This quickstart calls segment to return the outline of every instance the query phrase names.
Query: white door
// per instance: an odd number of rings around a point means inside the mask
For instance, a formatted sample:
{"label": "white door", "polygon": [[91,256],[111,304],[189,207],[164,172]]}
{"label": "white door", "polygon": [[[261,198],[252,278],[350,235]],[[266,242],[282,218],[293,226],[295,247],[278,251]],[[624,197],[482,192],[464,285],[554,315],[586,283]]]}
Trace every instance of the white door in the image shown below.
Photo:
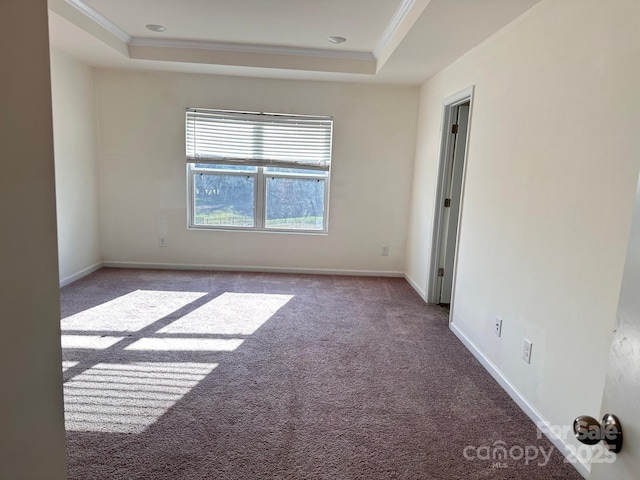
{"label": "white door", "polygon": [[616,480],[640,479],[640,185],[639,185],[635,203],[634,214],[617,314],[617,323],[611,348],[608,371],[600,420],[604,413],[611,413],[619,418],[623,433],[623,449],[617,454],[614,463],[598,463],[597,459],[593,462],[590,480],[618,479]]}
{"label": "white door", "polygon": [[458,222],[460,210],[467,134],[470,107],[468,103],[457,107],[457,129],[452,156],[451,176],[446,195],[449,205],[445,212],[443,230],[447,233],[443,243],[442,268],[444,269],[439,303],[446,304],[451,303],[454,267],[458,228]]}

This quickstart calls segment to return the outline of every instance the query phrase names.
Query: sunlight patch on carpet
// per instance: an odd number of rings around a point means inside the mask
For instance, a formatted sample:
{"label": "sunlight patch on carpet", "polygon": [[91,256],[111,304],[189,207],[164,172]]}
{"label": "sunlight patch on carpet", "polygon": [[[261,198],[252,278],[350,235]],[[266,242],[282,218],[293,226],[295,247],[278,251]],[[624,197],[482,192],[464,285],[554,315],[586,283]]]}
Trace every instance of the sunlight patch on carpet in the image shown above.
{"label": "sunlight patch on carpet", "polygon": [[217,364],[196,363],[138,362],[122,364],[101,363],[74,377],[64,385],[65,413],[66,429],[70,431],[116,433],[141,433],[160,418],[164,413],[189,392],[217,366]]}
{"label": "sunlight patch on carpet", "polygon": [[94,349],[98,350],[107,349],[126,337],[117,337],[93,335],[61,335],[61,345],[63,349]]}
{"label": "sunlight patch on carpet", "polygon": [[247,335],[252,334],[274,315],[275,313],[292,299],[293,295],[266,294],[260,293],[240,293],[226,292],[214,299],[161,329],[158,333],[181,334],[202,334]]}
{"label": "sunlight patch on carpet", "polygon": [[234,339],[180,338],[143,338],[124,348],[124,350],[149,351],[205,351],[210,352],[223,351],[227,352],[236,350],[244,341],[241,339]]}
{"label": "sunlight patch on carpet", "polygon": [[63,360],[62,365],[63,372],[70,368],[71,368],[77,365],[80,362],[74,361],[64,361]]}
{"label": "sunlight patch on carpet", "polygon": [[61,320],[61,330],[66,331],[72,330],[83,331],[135,332],[151,324],[202,297],[207,294],[200,292],[186,292],[166,291],[138,290],[70,316]]}

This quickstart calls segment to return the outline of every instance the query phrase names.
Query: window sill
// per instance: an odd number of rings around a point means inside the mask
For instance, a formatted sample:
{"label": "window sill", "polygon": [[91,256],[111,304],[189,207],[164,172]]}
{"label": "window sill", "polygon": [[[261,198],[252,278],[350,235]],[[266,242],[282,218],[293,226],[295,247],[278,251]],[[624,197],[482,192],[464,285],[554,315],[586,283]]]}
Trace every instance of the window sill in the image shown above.
{"label": "window sill", "polygon": [[247,233],[272,234],[285,234],[300,235],[323,236],[328,236],[328,231],[320,230],[295,230],[273,229],[240,228],[226,227],[215,228],[200,226],[190,226],[186,229],[193,231],[222,232],[231,233],[236,233],[240,232]]}

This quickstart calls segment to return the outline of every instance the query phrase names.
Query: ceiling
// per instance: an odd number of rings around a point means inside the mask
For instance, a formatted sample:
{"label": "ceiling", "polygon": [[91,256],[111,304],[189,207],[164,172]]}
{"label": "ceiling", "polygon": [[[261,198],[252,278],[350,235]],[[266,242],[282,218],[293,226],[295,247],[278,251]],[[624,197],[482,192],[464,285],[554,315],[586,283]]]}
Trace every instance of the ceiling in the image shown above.
{"label": "ceiling", "polygon": [[[77,57],[92,66],[148,70],[174,71],[279,78],[369,82],[418,85],[422,83],[532,7],[541,0],[49,0],[51,46]],[[167,27],[165,32],[153,32],[144,27],[148,24],[158,24]],[[347,37],[347,42],[335,44],[328,41],[329,36]]]}

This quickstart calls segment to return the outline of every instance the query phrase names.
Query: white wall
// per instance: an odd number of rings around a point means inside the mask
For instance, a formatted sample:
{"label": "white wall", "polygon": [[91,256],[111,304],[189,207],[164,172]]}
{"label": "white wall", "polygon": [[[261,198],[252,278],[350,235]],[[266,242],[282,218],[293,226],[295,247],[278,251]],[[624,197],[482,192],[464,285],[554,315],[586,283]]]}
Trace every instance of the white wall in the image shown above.
{"label": "white wall", "polygon": [[[418,96],[418,88],[240,78],[200,75],[97,70],[96,75],[101,174],[101,204],[103,257],[106,262],[120,262],[314,269],[402,272],[414,154]],[[184,155],[184,113],[186,106],[321,115],[332,115],[334,119],[334,139],[330,202],[329,236],[236,232],[187,231],[186,182]],[[167,236],[167,247],[158,247],[158,236]],[[389,245],[389,257],[380,256],[382,245]]]}
{"label": "white wall", "polygon": [[0,247],[0,478],[15,480],[62,480],[66,478],[59,313],[59,293],[57,259],[55,189],[47,15],[47,0],[5,0],[0,3],[0,60],[2,67],[0,97],[0,220],[2,227]]}
{"label": "white wall", "polygon": [[[640,74],[637,0],[546,0],[426,83],[421,90],[419,130],[408,241],[406,271],[416,284],[426,290],[443,99],[471,85],[476,85],[461,226],[452,324],[475,345],[528,402],[553,424],[569,425],[577,414],[598,415],[623,267],[639,164],[638,119]],[[523,337],[533,341],[531,366],[520,359]],[[496,315],[504,317],[503,338],[497,338],[491,330]]]}
{"label": "white wall", "polygon": [[99,189],[94,77],[92,68],[61,52],[51,50],[51,62],[56,188],[60,282],[64,284],[75,279],[101,263],[99,208]]}

